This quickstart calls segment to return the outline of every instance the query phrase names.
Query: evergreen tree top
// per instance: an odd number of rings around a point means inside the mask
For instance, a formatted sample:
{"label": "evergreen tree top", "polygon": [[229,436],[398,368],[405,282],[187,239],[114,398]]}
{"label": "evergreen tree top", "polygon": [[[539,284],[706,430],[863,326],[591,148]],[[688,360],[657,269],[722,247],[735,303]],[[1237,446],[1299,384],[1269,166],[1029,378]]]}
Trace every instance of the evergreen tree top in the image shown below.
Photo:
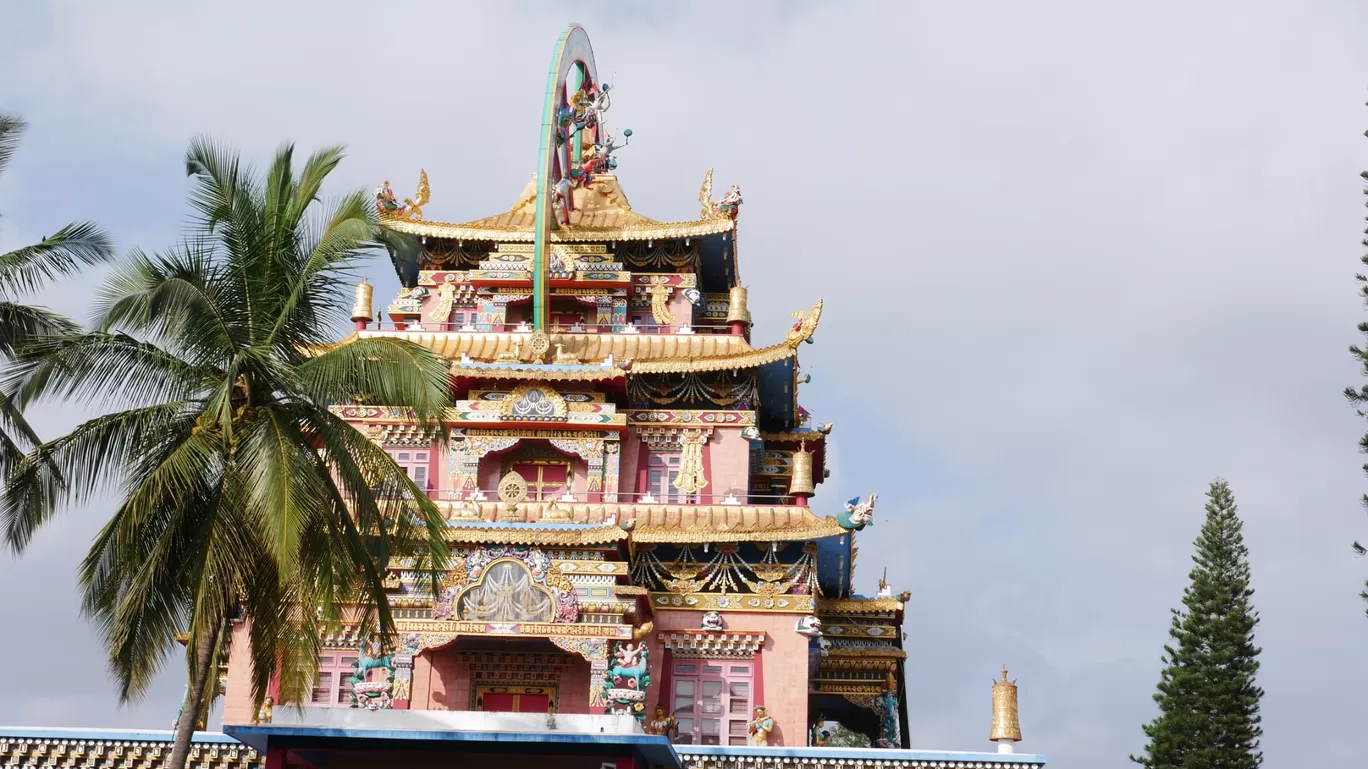
{"label": "evergreen tree top", "polygon": [[1160,714],[1143,729],[1149,739],[1144,756],[1130,758],[1138,764],[1156,769],[1255,769],[1261,765],[1259,703],[1264,692],[1255,684],[1260,649],[1254,645],[1254,630],[1259,618],[1252,605],[1253,590],[1238,510],[1228,483],[1218,478],[1209,486],[1203,526],[1194,544],[1193,566],[1183,596],[1183,608],[1172,611],[1169,645],[1165,645],[1164,666],[1154,698]]}

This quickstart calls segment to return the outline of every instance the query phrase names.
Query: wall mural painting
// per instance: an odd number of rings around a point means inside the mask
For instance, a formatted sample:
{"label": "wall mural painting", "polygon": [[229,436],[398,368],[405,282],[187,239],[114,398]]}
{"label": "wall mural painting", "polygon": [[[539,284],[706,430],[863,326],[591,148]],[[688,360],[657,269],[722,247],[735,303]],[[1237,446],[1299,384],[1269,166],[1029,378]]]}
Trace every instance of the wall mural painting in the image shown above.
{"label": "wall mural painting", "polygon": [[578,620],[579,608],[574,588],[563,574],[552,569],[550,559],[542,550],[521,546],[495,546],[453,552],[449,575],[433,607],[432,619],[490,622],[542,622],[573,623]]}

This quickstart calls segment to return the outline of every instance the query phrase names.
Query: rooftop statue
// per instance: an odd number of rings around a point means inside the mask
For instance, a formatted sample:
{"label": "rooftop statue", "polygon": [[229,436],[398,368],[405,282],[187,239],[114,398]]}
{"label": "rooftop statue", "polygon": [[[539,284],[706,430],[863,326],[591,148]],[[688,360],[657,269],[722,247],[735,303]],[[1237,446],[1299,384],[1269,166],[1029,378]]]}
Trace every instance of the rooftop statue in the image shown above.
{"label": "rooftop statue", "polygon": [[862,530],[867,525],[873,525],[873,513],[877,497],[877,493],[871,493],[867,501],[861,502],[860,497],[852,498],[845,503],[845,512],[838,513],[835,517],[839,525],[848,530]]}
{"label": "rooftop statue", "polygon": [[420,170],[420,178],[417,190],[413,198],[405,198],[402,204],[398,202],[388,180],[384,181],[375,191],[377,212],[384,218],[396,218],[414,221],[421,221],[423,214],[422,207],[430,201],[430,187],[427,175],[425,170]]}

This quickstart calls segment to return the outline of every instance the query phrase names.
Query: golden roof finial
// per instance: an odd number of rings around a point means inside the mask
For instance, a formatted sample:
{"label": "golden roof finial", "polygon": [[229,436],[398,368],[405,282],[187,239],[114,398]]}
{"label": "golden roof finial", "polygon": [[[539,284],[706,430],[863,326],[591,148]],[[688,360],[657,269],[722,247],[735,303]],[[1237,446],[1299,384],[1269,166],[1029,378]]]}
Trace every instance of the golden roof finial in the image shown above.
{"label": "golden roof finial", "polygon": [[713,204],[712,197],[713,169],[710,168],[707,172],[699,193],[699,200],[701,207],[701,211],[699,216],[700,220],[705,220],[711,217]]}
{"label": "golden roof finial", "polygon": [[1000,747],[1022,739],[1018,713],[1018,690],[1015,682],[1008,680],[1007,668],[1004,663],[1001,673],[1002,679],[994,683],[992,691],[993,718],[990,740],[999,742]]}

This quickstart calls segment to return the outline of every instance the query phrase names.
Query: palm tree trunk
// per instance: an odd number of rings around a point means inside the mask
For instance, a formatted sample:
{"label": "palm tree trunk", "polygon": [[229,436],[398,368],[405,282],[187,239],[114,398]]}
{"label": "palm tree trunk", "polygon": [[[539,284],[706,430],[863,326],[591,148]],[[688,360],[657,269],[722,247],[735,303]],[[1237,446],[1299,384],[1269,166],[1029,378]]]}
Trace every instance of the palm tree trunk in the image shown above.
{"label": "palm tree trunk", "polygon": [[195,650],[195,660],[181,713],[177,721],[172,751],[163,769],[185,769],[192,737],[199,720],[204,698],[201,694],[205,684],[206,676],[211,675],[210,667],[218,634],[214,632],[201,632]]}

